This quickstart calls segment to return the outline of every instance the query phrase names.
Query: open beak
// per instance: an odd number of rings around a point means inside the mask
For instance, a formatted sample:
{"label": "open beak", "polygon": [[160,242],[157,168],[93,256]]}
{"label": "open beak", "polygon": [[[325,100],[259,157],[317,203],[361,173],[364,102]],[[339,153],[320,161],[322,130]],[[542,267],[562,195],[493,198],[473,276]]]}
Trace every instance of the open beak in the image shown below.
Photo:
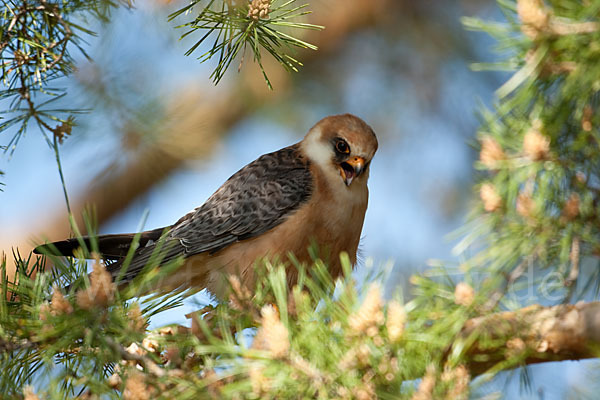
{"label": "open beak", "polygon": [[352,183],[353,179],[359,176],[363,171],[365,164],[366,164],[364,158],[360,157],[352,157],[352,158],[340,164],[340,173],[346,185],[348,186]]}

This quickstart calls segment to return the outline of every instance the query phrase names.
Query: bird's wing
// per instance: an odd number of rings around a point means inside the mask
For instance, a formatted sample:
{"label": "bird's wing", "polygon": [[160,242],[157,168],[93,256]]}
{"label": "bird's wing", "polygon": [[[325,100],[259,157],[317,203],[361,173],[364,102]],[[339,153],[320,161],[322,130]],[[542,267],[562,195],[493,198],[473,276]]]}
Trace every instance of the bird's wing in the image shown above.
{"label": "bird's wing", "polygon": [[[275,152],[263,155],[234,174],[201,206],[192,211],[175,223],[164,239],[165,254],[161,263],[165,263],[181,255],[185,257],[204,252],[213,253],[236,242],[258,236],[280,224],[312,195],[313,184],[308,161],[301,154],[297,144]],[[158,243],[139,249],[128,268],[125,281],[135,276],[147,262]]]}
{"label": "bird's wing", "polygon": [[277,226],[309,198],[312,192],[312,178],[307,161],[301,156],[297,144],[262,156],[239,171],[230,178],[202,205],[176,223],[168,236],[178,239],[186,250],[186,254],[191,255],[207,251],[213,253],[233,243],[257,236]]}

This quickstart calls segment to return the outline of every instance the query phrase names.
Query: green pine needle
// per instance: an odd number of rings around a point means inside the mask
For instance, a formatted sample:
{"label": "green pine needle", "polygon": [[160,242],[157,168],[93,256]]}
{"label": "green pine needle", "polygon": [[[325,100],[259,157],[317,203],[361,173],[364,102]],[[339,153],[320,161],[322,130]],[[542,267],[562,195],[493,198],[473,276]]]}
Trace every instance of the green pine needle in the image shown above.
{"label": "green pine needle", "polygon": [[188,50],[185,54],[190,55],[198,50],[202,44],[208,43],[210,37],[215,39],[207,50],[198,57],[201,63],[216,58],[218,63],[210,76],[216,85],[223,77],[235,59],[241,57],[239,69],[242,65],[246,48],[250,49],[263,74],[267,86],[272,89],[271,83],[262,64],[261,52],[265,51],[275,58],[283,68],[290,72],[295,71],[303,64],[289,54],[296,49],[306,49],[317,50],[317,47],[286,32],[299,29],[322,30],[322,26],[301,22],[294,22],[293,19],[301,18],[311,12],[306,10],[307,4],[297,6],[295,0],[290,0],[281,4],[278,0],[271,1],[268,18],[254,19],[248,15],[250,3],[245,1],[239,2],[227,1],[217,2],[213,0],[206,2],[202,0],[194,0],[190,4],[171,14],[169,20],[192,13],[195,7],[201,8],[198,15],[192,20],[176,27],[188,29],[181,36],[181,40],[197,32],[203,34]]}

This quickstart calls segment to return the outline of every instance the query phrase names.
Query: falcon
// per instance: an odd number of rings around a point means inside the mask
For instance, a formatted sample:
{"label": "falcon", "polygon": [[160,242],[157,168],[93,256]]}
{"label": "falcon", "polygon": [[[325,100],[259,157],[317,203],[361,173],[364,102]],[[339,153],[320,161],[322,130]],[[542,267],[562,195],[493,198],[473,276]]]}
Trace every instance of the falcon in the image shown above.
{"label": "falcon", "polygon": [[[263,155],[234,174],[204,203],[181,218],[171,226],[142,232],[130,263],[125,272],[120,274],[121,267],[136,234],[110,234],[97,237],[98,248],[104,258],[115,261],[106,267],[113,277],[121,276],[121,283],[130,282],[144,267],[160,247],[163,265],[182,256],[184,261],[181,267],[161,281],[157,290],[164,291],[190,288],[199,290],[205,288],[218,297],[223,297],[227,286],[223,277],[233,274],[239,277],[242,284],[253,287],[255,262],[266,257],[277,257],[281,262],[291,263],[295,259],[301,263],[311,263],[315,255],[326,262],[333,277],[340,275],[342,270],[339,254],[347,251],[351,262],[355,263],[368,200],[368,186],[369,166],[378,146],[376,134],[362,119],[350,114],[327,116],[311,128],[302,141],[274,152]],[[35,252],[69,256],[80,246],[80,242],[73,238],[36,247]],[[288,272],[288,281],[293,282],[295,275],[291,267]],[[311,254],[310,248],[317,248],[318,254]],[[83,238],[89,246],[90,238]]]}

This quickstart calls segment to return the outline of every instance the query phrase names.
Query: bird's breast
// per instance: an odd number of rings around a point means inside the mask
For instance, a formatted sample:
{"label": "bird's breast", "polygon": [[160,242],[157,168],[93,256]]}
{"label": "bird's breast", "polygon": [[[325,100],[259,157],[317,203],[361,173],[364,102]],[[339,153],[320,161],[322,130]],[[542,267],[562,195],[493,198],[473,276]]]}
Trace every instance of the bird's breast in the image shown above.
{"label": "bird's breast", "polygon": [[[195,286],[204,286],[221,298],[227,286],[222,279],[224,275],[233,274],[239,276],[244,284],[251,288],[254,284],[254,275],[255,262],[265,257],[276,258],[289,264],[288,254],[293,252],[295,259],[309,266],[313,262],[309,248],[316,246],[320,258],[326,262],[333,277],[339,276],[342,271],[339,255],[342,251],[347,252],[352,263],[356,263],[356,256],[368,200],[368,190],[365,182],[355,182],[347,188],[340,179],[341,187],[332,187],[317,174],[314,183],[315,187],[310,198],[280,224],[261,235],[232,244],[214,254],[203,253],[186,259],[185,268],[193,278]],[[295,269],[288,269],[288,279],[291,284],[295,281]]]}
{"label": "bird's breast", "polygon": [[353,264],[356,262],[356,256],[368,201],[368,189],[365,180],[355,182],[347,187],[339,177],[328,177],[318,172],[314,174],[316,190],[308,203],[291,218],[298,218],[298,225],[303,221],[305,229],[303,233],[303,249],[298,249],[305,257],[307,264],[312,261],[308,256],[306,248],[315,244],[319,250],[320,257],[328,263],[332,275],[336,276],[341,273],[341,266],[338,255],[343,251],[348,253]]}

